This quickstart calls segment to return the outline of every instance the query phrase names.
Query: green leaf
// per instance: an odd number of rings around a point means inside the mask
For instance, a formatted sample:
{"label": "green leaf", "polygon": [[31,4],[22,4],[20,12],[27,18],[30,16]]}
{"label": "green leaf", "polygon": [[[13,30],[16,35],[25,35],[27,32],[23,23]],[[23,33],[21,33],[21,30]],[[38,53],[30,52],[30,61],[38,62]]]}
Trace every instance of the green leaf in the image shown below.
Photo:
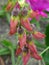
{"label": "green leaf", "polygon": [[37,20],[35,18],[31,20],[31,23],[35,23]]}
{"label": "green leaf", "polygon": [[0,17],[4,15],[5,11],[4,10],[0,10]]}
{"label": "green leaf", "polygon": [[5,55],[10,53],[9,49],[5,48],[1,48],[0,51],[0,55]]}
{"label": "green leaf", "polygon": [[47,62],[46,65],[49,65]]}
{"label": "green leaf", "polygon": [[10,51],[11,51],[11,55],[12,65],[15,65],[15,52],[12,48]]}
{"label": "green leaf", "polygon": [[9,13],[6,13],[6,18],[8,23],[10,23],[10,19],[11,17]]}
{"label": "green leaf", "polygon": [[11,42],[7,40],[3,40],[2,42],[1,40],[2,45],[3,45],[9,49],[14,48],[14,47]]}
{"label": "green leaf", "polygon": [[36,24],[37,29],[41,30],[40,29],[40,25],[39,20],[38,22],[35,18],[31,20],[31,24]]}
{"label": "green leaf", "polygon": [[34,41],[35,45],[40,48],[46,48],[46,46],[45,45],[40,43],[39,41],[35,40]]}
{"label": "green leaf", "polygon": [[49,50],[47,51],[42,55],[46,65],[48,65],[49,63]]}
{"label": "green leaf", "polygon": [[49,23],[46,28],[45,35],[46,35],[45,40],[46,47],[47,46],[49,46]]}

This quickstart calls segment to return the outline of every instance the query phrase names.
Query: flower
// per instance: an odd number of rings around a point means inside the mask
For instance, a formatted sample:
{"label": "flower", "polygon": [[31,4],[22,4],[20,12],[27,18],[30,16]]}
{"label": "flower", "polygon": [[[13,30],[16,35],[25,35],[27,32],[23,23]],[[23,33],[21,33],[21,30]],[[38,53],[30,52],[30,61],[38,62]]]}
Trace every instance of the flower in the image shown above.
{"label": "flower", "polygon": [[7,4],[6,11],[9,11],[12,7],[12,2],[10,2]]}
{"label": "flower", "polygon": [[49,9],[49,1],[47,0],[27,0],[27,1],[33,10],[37,10],[42,11],[47,9],[48,7]]}
{"label": "flower", "polygon": [[17,29],[16,28],[18,23],[17,19],[12,16],[10,22],[10,30],[9,34],[12,35],[16,33]]}
{"label": "flower", "polygon": [[32,31],[32,28],[30,24],[30,21],[27,19],[23,20],[25,19],[21,19],[21,23],[28,31]]}
{"label": "flower", "polygon": [[32,10],[40,12],[39,13],[39,15],[44,16],[42,17],[47,17],[47,14],[43,12],[46,11],[44,10],[49,11],[49,1],[47,0],[26,0],[28,4],[29,4],[32,9]]}
{"label": "flower", "polygon": [[[20,33],[21,33],[21,34],[18,35],[19,43],[20,43],[20,48],[23,48],[26,43],[26,33],[22,32],[22,30],[19,30]],[[22,32],[22,33],[21,32]]]}
{"label": "flower", "polygon": [[[19,54],[22,54],[23,62],[24,65],[26,65],[29,59],[30,59],[30,57],[36,58],[34,59],[41,60],[42,59],[41,56],[39,55],[36,47],[33,41],[33,36],[35,39],[42,39],[45,38],[45,34],[42,34],[41,32],[38,32],[35,27],[34,24],[31,24],[31,22],[30,22],[32,18],[36,18],[37,19],[39,18],[39,16],[42,16],[42,17],[47,17],[47,14],[45,12],[42,11],[45,10],[46,8],[49,8],[45,6],[46,3],[44,2],[47,0],[44,1],[44,0],[42,1],[42,0],[39,1],[39,0],[27,0],[27,3],[25,2],[27,5],[24,5],[24,6],[21,5],[20,1],[17,1],[16,5],[14,7],[11,14],[11,20],[10,20],[10,32],[9,33],[11,35],[15,34],[15,33],[18,33],[18,46],[16,50],[16,54],[18,56]],[[44,4],[44,6],[42,8],[40,8],[41,7],[41,4],[43,5]],[[41,2],[40,7],[39,4]],[[29,5],[32,7],[30,8]],[[28,5],[28,4],[30,4]],[[36,5],[38,5],[36,6]],[[25,1],[25,0],[24,0]],[[22,1],[21,1],[22,2]],[[39,3],[38,2],[39,2]],[[23,4],[23,3],[22,3]],[[37,8],[36,8],[37,7]],[[31,9],[32,8],[32,9]]]}
{"label": "flower", "polygon": [[19,55],[22,51],[22,49],[20,47],[20,43],[18,41],[18,46],[16,51],[16,55]]}
{"label": "flower", "polygon": [[33,34],[33,37],[36,39],[41,39],[45,38],[45,34],[43,34],[40,32],[35,31]]}
{"label": "flower", "polygon": [[23,52],[23,65],[26,65],[28,61],[30,58],[30,53],[27,53]]}
{"label": "flower", "polygon": [[[26,65],[30,58],[31,57],[36,58],[34,59],[41,60],[42,59],[41,56],[40,57],[38,53],[35,45],[32,41],[32,36],[28,35],[27,36],[26,40],[27,40],[25,45],[21,47],[20,43],[19,42],[19,47],[16,51],[16,55],[20,55],[18,54],[22,53],[23,65]],[[23,39],[22,38],[22,40],[23,40]]]}

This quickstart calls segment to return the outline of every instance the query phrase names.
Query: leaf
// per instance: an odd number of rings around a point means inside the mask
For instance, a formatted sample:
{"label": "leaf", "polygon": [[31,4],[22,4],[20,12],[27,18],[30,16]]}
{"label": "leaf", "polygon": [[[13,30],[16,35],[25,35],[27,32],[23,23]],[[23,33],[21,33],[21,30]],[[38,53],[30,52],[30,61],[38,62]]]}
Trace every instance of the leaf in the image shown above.
{"label": "leaf", "polygon": [[45,35],[46,35],[45,40],[46,47],[47,46],[49,46],[49,23],[46,28]]}
{"label": "leaf", "polygon": [[31,20],[31,23],[35,23],[36,21],[36,19],[35,18]]}
{"label": "leaf", "polygon": [[9,13],[6,13],[6,18],[8,23],[10,23],[10,19],[11,17]]}
{"label": "leaf", "polygon": [[1,48],[0,51],[0,55],[5,55],[10,53],[10,51],[6,48]]}
{"label": "leaf", "polygon": [[47,62],[46,65],[49,65]]}
{"label": "leaf", "polygon": [[34,17],[31,21],[31,24],[35,24],[38,30],[39,29],[40,31],[40,25],[39,21],[37,21]]}
{"label": "leaf", "polygon": [[42,44],[37,40],[34,39],[34,42],[37,47],[42,48],[46,48],[46,45]]}
{"label": "leaf", "polygon": [[48,65],[49,63],[49,50],[47,51],[42,55],[46,65]]}
{"label": "leaf", "polygon": [[0,17],[4,15],[5,11],[4,10],[0,10]]}
{"label": "leaf", "polygon": [[7,40],[3,40],[2,42],[1,40],[2,45],[3,45],[9,49],[14,48],[14,47],[11,42]]}

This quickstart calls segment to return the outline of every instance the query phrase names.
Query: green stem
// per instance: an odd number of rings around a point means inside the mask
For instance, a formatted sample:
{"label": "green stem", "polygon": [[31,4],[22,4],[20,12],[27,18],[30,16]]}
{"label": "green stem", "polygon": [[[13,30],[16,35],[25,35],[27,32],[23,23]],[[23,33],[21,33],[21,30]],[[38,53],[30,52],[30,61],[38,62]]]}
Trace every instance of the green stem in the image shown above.
{"label": "green stem", "polygon": [[49,48],[49,45],[45,50],[40,53],[40,55],[44,54]]}
{"label": "green stem", "polygon": [[15,65],[19,65],[19,64],[21,60],[21,56],[18,56],[17,61]]}
{"label": "green stem", "polygon": [[12,65],[15,65],[15,58],[14,51],[15,50],[11,49],[11,55]]}

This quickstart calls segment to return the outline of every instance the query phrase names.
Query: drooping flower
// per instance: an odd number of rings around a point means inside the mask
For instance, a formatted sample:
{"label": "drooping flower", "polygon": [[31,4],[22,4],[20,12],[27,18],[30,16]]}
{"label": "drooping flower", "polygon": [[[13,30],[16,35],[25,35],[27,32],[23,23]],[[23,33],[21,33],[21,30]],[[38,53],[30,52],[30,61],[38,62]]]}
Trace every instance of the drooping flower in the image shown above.
{"label": "drooping flower", "polygon": [[37,51],[36,47],[34,43],[32,43],[30,44],[29,42],[28,46],[30,50],[31,56],[36,59],[39,60],[43,59],[41,57],[41,55],[40,57]]}
{"label": "drooping flower", "polygon": [[23,65],[26,65],[30,58],[30,53],[23,52]]}
{"label": "drooping flower", "polygon": [[9,11],[12,7],[12,2],[10,2],[7,4],[6,11]]}
{"label": "drooping flower", "polygon": [[43,34],[40,32],[35,31],[33,34],[33,37],[36,39],[41,39],[45,38],[45,34]]}
{"label": "drooping flower", "polygon": [[[30,51],[31,56],[38,60],[41,60],[42,59],[39,55],[37,51],[37,49],[33,41],[32,40],[32,35],[29,35],[27,38],[27,44]],[[29,40],[29,41],[28,42],[28,40]]]}
{"label": "drooping flower", "polygon": [[42,59],[39,55],[35,53],[31,53],[31,57],[36,58],[34,59],[41,60]]}
{"label": "drooping flower", "polygon": [[20,48],[23,48],[26,43],[26,33],[22,30],[24,29],[20,28],[18,30],[19,36],[18,34],[18,39],[20,44]]}
{"label": "drooping flower", "polygon": [[[12,13],[11,13],[12,15],[11,15],[12,17],[11,17],[11,21],[10,21],[10,32],[9,31],[10,35],[13,35],[13,34],[18,33],[18,42],[19,42],[18,48],[16,49],[16,55],[18,55],[22,53],[22,57],[23,57],[23,64],[26,65],[30,57],[32,57],[38,60],[41,60],[42,59],[41,56],[38,53],[37,49],[36,49],[36,47],[33,41],[32,42],[34,36],[35,39],[43,39],[46,36],[44,34],[41,33],[36,31],[35,26],[31,24],[31,22],[30,21],[32,18],[38,18],[39,16],[43,16],[44,17],[44,16],[47,17],[47,15],[43,12],[44,9],[42,9],[41,10],[37,8],[37,9],[32,8],[37,3],[37,1],[39,1],[39,0],[28,0],[30,5],[34,4],[31,8],[29,7],[28,3],[26,3],[27,5],[21,6],[20,1],[19,2],[17,1],[16,5],[14,7],[12,11]],[[31,1],[33,1],[34,3],[31,3]],[[41,0],[40,1],[42,2]],[[24,0],[25,1],[25,0]],[[23,3],[22,3],[23,4]],[[35,3],[35,4],[34,4]],[[32,8],[32,9],[31,8]],[[33,9],[33,10],[32,10]],[[29,19],[30,19],[30,20]]]}
{"label": "drooping flower", "polygon": [[[34,59],[41,60],[42,59],[41,56],[40,57],[38,53],[35,45],[32,41],[32,36],[28,35],[26,39],[27,40],[25,45],[21,48],[21,45],[19,45],[19,47],[16,51],[16,55],[22,53],[23,64],[26,65],[30,58],[31,57],[36,58]],[[23,39],[22,38],[22,40],[23,40]]]}
{"label": "drooping flower", "polygon": [[6,12],[10,11],[16,6],[18,5],[15,5],[19,3],[17,2],[18,1],[8,0],[6,8],[5,7]]}
{"label": "drooping flower", "polygon": [[22,49],[20,47],[20,43],[18,41],[18,44],[16,52],[16,56],[18,56],[22,51]]}
{"label": "drooping flower", "polygon": [[32,26],[31,28],[30,21],[28,19],[24,20],[25,19],[21,19],[21,23],[28,31],[32,31]]}
{"label": "drooping flower", "polygon": [[10,25],[10,30],[9,34],[11,35],[15,34],[17,30],[17,26],[18,22],[17,19],[12,16],[11,18]]}

